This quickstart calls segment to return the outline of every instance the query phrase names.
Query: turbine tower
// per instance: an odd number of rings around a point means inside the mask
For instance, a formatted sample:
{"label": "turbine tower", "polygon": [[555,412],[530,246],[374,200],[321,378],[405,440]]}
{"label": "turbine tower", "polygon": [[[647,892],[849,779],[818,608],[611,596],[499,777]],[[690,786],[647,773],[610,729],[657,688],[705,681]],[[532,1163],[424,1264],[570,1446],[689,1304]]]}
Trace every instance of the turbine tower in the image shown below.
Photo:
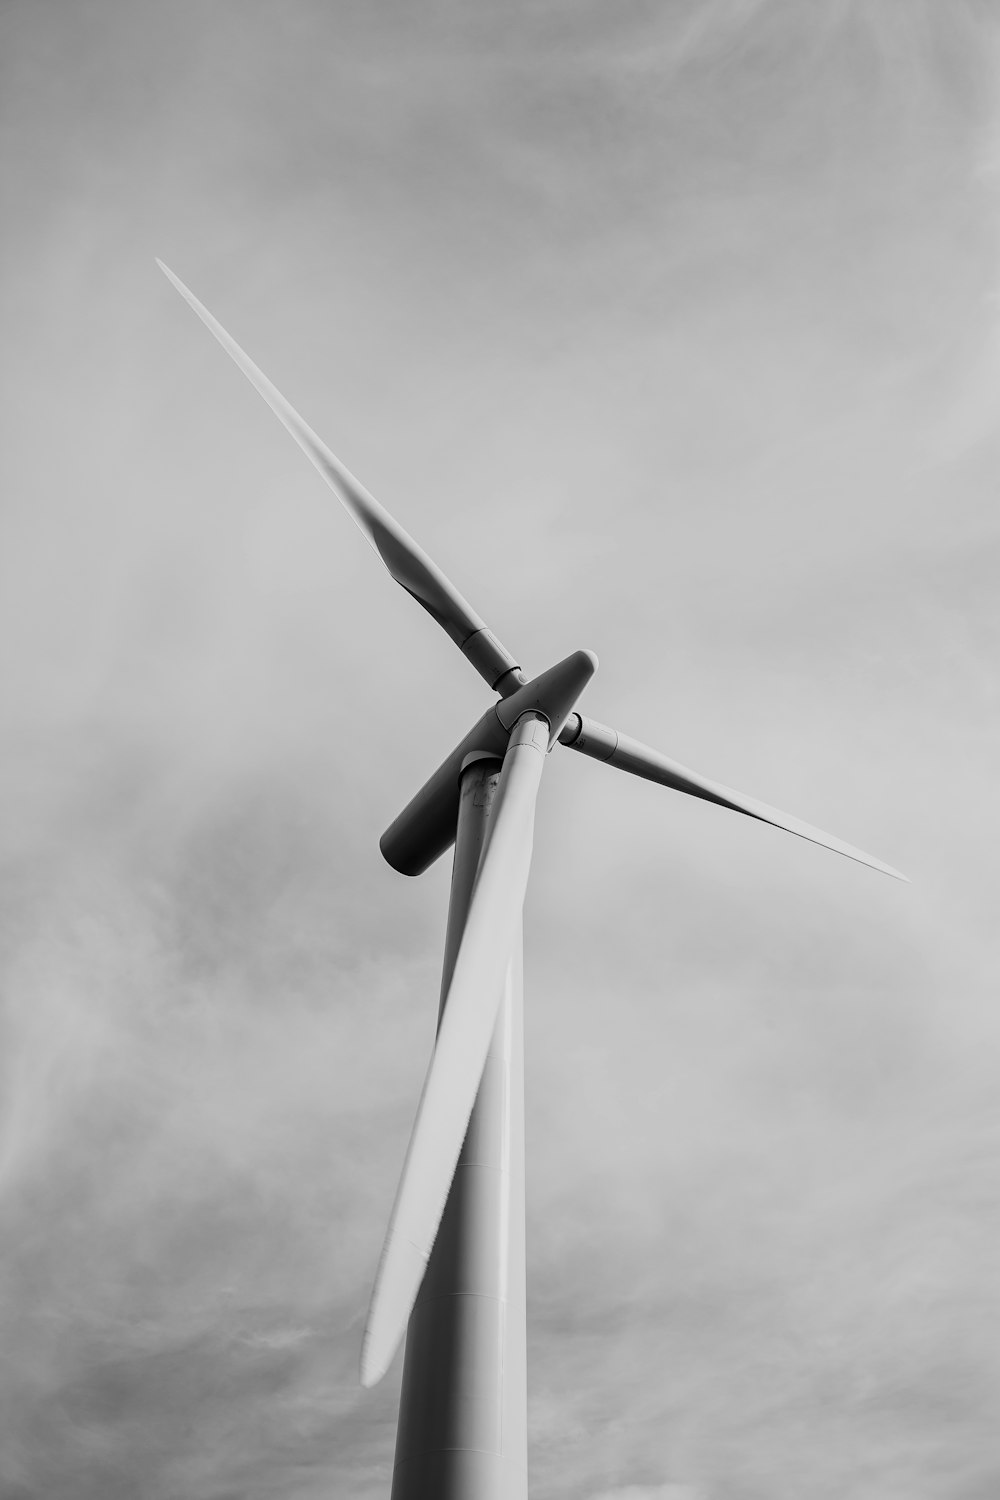
{"label": "turbine tower", "polygon": [[575,704],[598,666],[595,654],[579,650],[531,680],[450,581],[385,509],[364,489],[183,283],[159,260],[164,273],[238,365],[340,499],[393,578],[438,622],[498,697],[381,837],[380,848],[389,864],[404,875],[417,876],[453,844],[455,848],[437,1032],[374,1284],[361,1352],[361,1381],[368,1387],[382,1378],[407,1333],[391,1500],[524,1500],[527,1494],[525,1333],[523,1049],[521,921],[531,856],[536,798],[548,755],[558,745],[641,777],[773,825],[904,881],[900,872],[836,838],[701,775],[578,711]]}

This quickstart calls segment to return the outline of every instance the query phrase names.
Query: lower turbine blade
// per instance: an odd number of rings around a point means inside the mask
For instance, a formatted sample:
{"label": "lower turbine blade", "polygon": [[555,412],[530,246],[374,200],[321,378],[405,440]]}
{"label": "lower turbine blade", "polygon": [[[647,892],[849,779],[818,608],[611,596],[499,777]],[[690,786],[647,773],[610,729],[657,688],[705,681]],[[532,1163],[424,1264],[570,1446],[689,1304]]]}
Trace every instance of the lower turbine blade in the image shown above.
{"label": "lower turbine blade", "polygon": [[560,742],[583,754],[635,775],[738,812],[794,834],[904,882],[909,878],[889,865],[817,828],[724,785],[711,780],[612,728],[578,714],[572,714],[560,737]]}
{"label": "lower turbine blade", "polygon": [[362,1346],[361,1381],[370,1387],[384,1375],[402,1338],[438,1229],[482,1075],[526,891],[532,849],[535,806],[549,738],[549,724],[544,718],[528,713],[518,722],[511,735],[482,857],[430,1067],[424,1085],[376,1277]]}

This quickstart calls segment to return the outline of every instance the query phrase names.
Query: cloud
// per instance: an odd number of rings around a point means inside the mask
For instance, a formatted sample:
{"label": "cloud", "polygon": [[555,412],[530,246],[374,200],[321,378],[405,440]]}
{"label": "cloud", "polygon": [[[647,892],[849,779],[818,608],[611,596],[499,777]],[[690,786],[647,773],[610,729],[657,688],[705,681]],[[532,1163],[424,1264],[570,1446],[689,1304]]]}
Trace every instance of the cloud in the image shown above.
{"label": "cloud", "polygon": [[402,883],[380,864],[376,837],[485,701],[453,648],[387,580],[278,429],[151,267],[164,253],[533,667],[586,643],[603,657],[587,711],[883,855],[916,877],[906,892],[779,835],[569,756],[554,756],[544,791],[527,921],[531,1455],[534,1495],[852,1497],[988,1493],[995,1469],[996,951],[990,856],[995,811],[992,325],[983,313],[996,282],[995,193],[981,166],[996,136],[995,26],[978,6],[694,4],[653,7],[330,7],[298,2],[282,8],[91,6],[85,22],[35,7],[10,8],[0,96],[14,209],[2,252],[5,361],[0,636],[5,692],[0,788],[3,827],[0,1480],[11,1496],[375,1495],[389,1486],[396,1391],[357,1392],[359,1325],[430,1042],[448,869]]}
{"label": "cloud", "polygon": [[694,1487],[684,1484],[667,1483],[655,1485],[630,1485],[601,1491],[593,1496],[591,1500],[699,1500],[699,1491]]}

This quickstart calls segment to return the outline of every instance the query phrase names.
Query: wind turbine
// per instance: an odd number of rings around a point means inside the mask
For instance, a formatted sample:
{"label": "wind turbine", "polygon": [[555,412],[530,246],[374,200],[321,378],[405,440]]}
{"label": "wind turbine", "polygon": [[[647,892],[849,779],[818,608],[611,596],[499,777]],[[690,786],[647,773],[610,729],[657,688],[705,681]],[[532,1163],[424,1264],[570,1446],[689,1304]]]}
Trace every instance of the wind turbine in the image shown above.
{"label": "wind turbine", "polygon": [[907,877],[866,853],[713,780],[576,711],[577,700],[599,665],[593,652],[579,650],[530,680],[446,576],[386,510],[366,491],[178,277],[158,260],[163,272],[249,379],[339,498],[395,580],[433,617],[498,697],[383,834],[379,847],[389,864],[404,875],[419,875],[454,843],[455,849],[437,1034],[374,1283],[361,1354],[361,1381],[367,1387],[381,1379],[407,1331],[392,1500],[518,1500],[527,1495],[524,1253],[524,1187],[521,920],[531,858],[536,800],[548,754],[559,745],[617,768],[773,825],[904,881]]}

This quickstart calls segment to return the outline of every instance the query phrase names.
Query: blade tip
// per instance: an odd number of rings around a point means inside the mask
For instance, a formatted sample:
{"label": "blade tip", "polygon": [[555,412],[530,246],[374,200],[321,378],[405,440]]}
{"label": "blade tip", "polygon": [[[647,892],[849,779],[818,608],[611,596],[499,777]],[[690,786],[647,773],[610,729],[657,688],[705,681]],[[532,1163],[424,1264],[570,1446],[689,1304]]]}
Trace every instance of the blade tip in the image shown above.
{"label": "blade tip", "polygon": [[154,257],[155,263],[178,293],[202,316],[201,312],[197,303],[189,289],[164,261],[158,257]]}
{"label": "blade tip", "polygon": [[395,1349],[394,1345],[387,1347],[383,1336],[380,1340],[376,1319],[370,1315],[363,1337],[359,1366],[359,1379],[362,1387],[369,1389],[379,1383],[386,1373],[391,1362]]}
{"label": "blade tip", "polygon": [[900,871],[877,859],[860,851],[856,853],[852,852],[848,849],[837,849],[831,845],[835,852],[844,853],[850,858],[866,867],[899,881],[910,884],[909,878]]}
{"label": "blade tip", "polygon": [[909,877],[894,867],[863,852],[859,851],[863,857],[858,861],[870,868],[889,877],[907,884],[911,883]]}

